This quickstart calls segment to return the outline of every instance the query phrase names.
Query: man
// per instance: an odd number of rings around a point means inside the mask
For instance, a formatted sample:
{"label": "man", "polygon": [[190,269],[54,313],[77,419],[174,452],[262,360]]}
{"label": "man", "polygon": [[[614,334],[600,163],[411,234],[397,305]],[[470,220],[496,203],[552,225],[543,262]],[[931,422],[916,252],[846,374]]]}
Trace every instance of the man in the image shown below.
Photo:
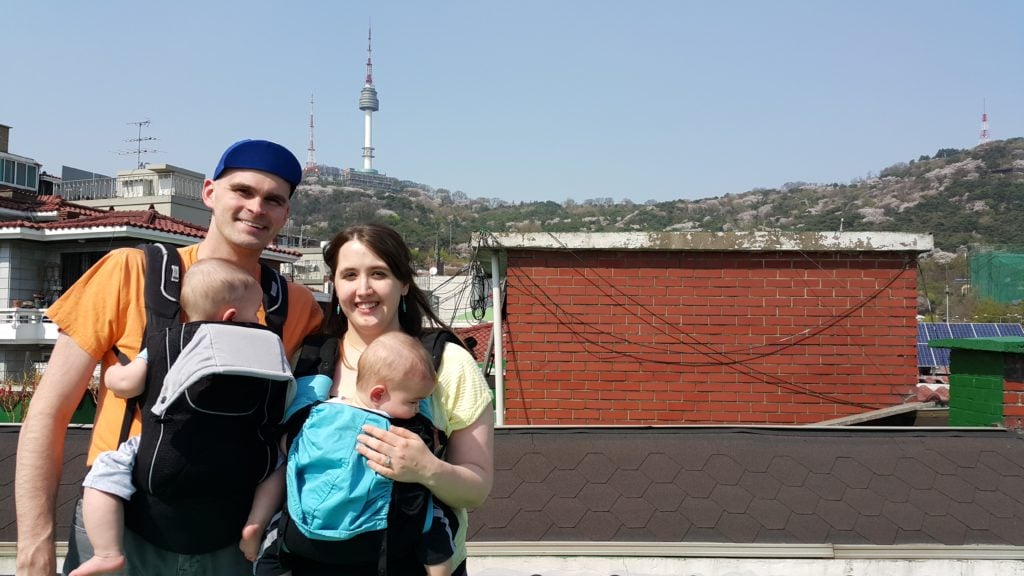
{"label": "man", "polygon": [[[141,250],[128,248],[112,251],[80,278],[47,312],[61,330],[47,368],[36,391],[20,434],[15,481],[18,537],[17,574],[51,576],[56,572],[54,523],[56,493],[62,466],[66,429],[72,413],[85,390],[97,362],[102,362],[103,370],[115,362],[114,347],[134,359],[142,342],[145,322],[144,277],[145,260]],[[199,259],[215,257],[232,262],[260,279],[259,255],[273,240],[289,216],[290,197],[301,179],[301,165],[286,148],[268,141],[242,140],[225,150],[211,178],[204,181],[202,199],[212,212],[210,228],[201,243],[179,249],[184,270]],[[177,555],[155,547],[126,531],[125,542],[130,572],[137,576],[177,571],[178,564],[192,566],[191,574],[239,574],[248,569],[236,545],[203,555]],[[288,283],[288,312],[282,336],[289,357],[298,349],[304,336],[317,330],[323,314],[306,288]],[[127,404],[101,386],[101,398],[87,461],[89,465],[99,452],[117,449]],[[68,564],[76,564],[80,553],[69,543]],[[131,434],[138,434],[139,421],[136,413]],[[87,546],[87,540],[76,530],[80,543]],[[80,516],[76,510],[75,526],[81,527]],[[65,573],[75,566],[66,565]]]}

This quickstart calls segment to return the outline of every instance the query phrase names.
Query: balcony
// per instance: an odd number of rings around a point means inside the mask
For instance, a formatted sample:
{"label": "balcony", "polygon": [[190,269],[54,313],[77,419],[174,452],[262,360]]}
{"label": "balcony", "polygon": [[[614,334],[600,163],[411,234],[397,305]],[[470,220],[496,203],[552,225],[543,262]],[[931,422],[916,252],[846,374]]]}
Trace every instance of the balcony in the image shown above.
{"label": "balcony", "polygon": [[0,308],[0,342],[24,344],[52,344],[57,340],[58,328],[45,314],[47,310],[38,308]]}
{"label": "balcony", "polygon": [[62,195],[66,200],[75,201],[142,198],[153,196],[172,196],[200,200],[204,178],[201,174],[168,165],[148,165],[148,168],[120,172],[116,178],[101,178],[86,180],[67,180],[62,183]]}

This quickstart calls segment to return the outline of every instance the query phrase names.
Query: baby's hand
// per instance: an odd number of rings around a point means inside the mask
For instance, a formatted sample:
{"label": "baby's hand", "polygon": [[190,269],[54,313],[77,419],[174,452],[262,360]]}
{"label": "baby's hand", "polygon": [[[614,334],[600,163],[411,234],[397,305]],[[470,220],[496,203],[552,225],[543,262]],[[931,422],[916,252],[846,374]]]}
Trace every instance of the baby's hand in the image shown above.
{"label": "baby's hand", "polygon": [[251,562],[255,561],[260,549],[261,538],[263,531],[263,527],[257,524],[250,523],[245,525],[243,528],[239,547],[246,559]]}

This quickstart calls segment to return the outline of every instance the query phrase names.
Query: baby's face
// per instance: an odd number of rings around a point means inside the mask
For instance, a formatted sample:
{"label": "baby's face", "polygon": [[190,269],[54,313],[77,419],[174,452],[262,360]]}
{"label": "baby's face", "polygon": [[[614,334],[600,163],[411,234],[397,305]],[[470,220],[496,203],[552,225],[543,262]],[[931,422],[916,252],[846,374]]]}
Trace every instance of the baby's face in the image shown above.
{"label": "baby's face", "polygon": [[388,387],[388,398],[377,407],[393,418],[406,419],[411,418],[418,413],[420,401],[428,397],[434,389],[434,381],[426,382],[402,382],[393,384]]}

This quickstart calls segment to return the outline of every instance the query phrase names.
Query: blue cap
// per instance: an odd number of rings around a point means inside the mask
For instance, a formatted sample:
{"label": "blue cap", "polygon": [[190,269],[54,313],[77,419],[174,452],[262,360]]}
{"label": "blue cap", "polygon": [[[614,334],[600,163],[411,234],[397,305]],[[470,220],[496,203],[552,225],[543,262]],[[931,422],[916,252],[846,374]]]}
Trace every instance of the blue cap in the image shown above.
{"label": "blue cap", "polygon": [[245,139],[232,144],[223,154],[214,171],[212,179],[217,180],[226,169],[254,169],[275,175],[286,181],[291,187],[293,194],[302,177],[301,165],[295,156],[283,146],[269,141]]}

